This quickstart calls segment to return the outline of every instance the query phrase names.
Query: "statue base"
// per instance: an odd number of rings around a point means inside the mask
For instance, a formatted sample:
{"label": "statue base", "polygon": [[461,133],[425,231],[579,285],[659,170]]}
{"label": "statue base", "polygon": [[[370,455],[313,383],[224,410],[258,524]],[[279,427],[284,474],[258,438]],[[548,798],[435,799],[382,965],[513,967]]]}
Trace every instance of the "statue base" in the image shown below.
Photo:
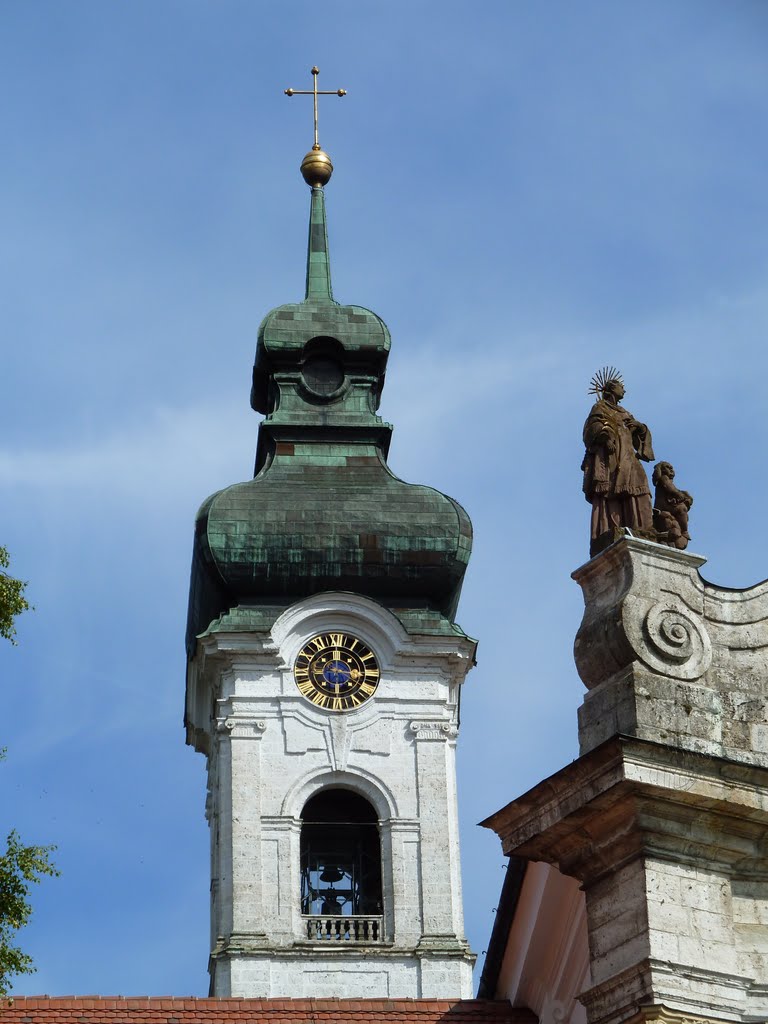
{"label": "statue base", "polygon": [[605,532],[590,541],[590,558],[594,557],[599,554],[618,541],[626,537],[643,539],[658,543],[667,543],[661,539],[659,532],[655,529],[643,530],[625,527],[615,527]]}
{"label": "statue base", "polygon": [[624,527],[616,527],[611,530],[606,531],[590,541],[590,558],[595,557],[613,544],[625,537],[642,539],[683,551],[687,547],[690,537],[686,534],[681,534],[680,530],[672,528],[665,518],[659,518],[663,515],[654,509],[654,521],[656,525],[653,529],[646,530]]}

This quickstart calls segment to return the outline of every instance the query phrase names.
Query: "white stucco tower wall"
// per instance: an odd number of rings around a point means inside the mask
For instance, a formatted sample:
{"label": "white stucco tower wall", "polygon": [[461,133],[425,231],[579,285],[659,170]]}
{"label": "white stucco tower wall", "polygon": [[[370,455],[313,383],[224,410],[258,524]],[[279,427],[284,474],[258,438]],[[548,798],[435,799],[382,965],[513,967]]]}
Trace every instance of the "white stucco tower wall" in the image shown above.
{"label": "white stucco tower wall", "polygon": [[[470,998],[473,961],[464,934],[459,853],[455,763],[460,688],[474,660],[475,643],[458,631],[450,635],[407,633],[397,616],[374,601],[352,593],[326,592],[295,603],[277,618],[269,633],[219,629],[202,634],[190,662],[187,691],[188,739],[209,758],[207,814],[211,833],[211,995],[273,998],[299,996],[450,998]],[[363,796],[376,811],[381,847],[383,914],[375,936],[311,939],[300,901],[300,854],[301,814],[307,800],[325,788],[348,789]],[[311,637],[329,630],[352,633],[373,649],[382,677],[374,697],[354,711],[335,713],[318,708],[300,694],[293,677],[294,659]]]}

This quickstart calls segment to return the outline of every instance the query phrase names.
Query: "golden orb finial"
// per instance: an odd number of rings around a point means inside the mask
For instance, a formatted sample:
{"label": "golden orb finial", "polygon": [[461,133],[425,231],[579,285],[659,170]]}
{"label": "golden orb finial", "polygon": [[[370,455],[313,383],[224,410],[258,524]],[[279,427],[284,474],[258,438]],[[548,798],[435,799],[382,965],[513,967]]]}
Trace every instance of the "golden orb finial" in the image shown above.
{"label": "golden orb finial", "polygon": [[300,167],[301,173],[306,183],[311,187],[323,187],[330,179],[333,172],[333,166],[329,155],[317,145],[312,148],[305,156]]}

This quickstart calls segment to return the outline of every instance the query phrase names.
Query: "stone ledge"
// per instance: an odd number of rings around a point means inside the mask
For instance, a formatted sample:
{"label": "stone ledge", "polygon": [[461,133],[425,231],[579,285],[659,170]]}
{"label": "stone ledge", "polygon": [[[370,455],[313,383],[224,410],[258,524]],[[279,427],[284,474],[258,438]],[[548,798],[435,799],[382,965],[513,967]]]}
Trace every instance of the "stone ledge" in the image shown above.
{"label": "stone ledge", "polygon": [[[745,1024],[759,1019],[745,1011],[752,979],[701,968],[697,970],[687,966],[662,962],[649,958],[584,991],[578,998],[588,1011],[591,1024],[708,1024]],[[681,998],[677,998],[673,988],[663,991],[668,980],[681,982],[687,987]],[[691,999],[693,989],[718,999],[719,1005],[716,1015],[712,1015],[712,1007],[703,995]],[[648,1005],[650,991],[661,997],[652,1005]],[[724,1011],[723,1002],[730,1004]],[[676,1006],[680,1002],[689,1005]]]}
{"label": "stone ledge", "polygon": [[768,769],[627,737],[616,737],[570,764],[480,823],[498,833],[505,853],[556,864],[563,872],[591,882],[625,862],[646,853],[690,863],[720,864],[725,868],[737,866],[744,875],[768,876],[763,847],[768,826]]}

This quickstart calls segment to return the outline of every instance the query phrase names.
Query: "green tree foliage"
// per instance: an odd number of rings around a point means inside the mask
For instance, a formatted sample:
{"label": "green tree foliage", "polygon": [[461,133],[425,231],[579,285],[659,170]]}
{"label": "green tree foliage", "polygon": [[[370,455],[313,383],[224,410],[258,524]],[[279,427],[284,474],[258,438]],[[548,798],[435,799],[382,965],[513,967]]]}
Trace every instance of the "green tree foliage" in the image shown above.
{"label": "green tree foliage", "polygon": [[16,831],[12,830],[7,838],[6,851],[0,858],[0,997],[8,994],[10,979],[13,975],[35,972],[31,957],[12,942],[16,932],[28,922],[32,909],[29,899],[31,885],[40,881],[43,876],[54,876],[59,874],[49,858],[53,847],[25,846]]}
{"label": "green tree foliage", "polygon": [[7,549],[0,546],[0,637],[7,639],[12,643],[16,643],[15,618],[30,607],[24,596],[26,583],[15,578],[5,571],[9,565],[10,561]]}
{"label": "green tree foliage", "polygon": [[[0,856],[0,996],[7,996],[11,976],[35,971],[30,956],[13,943],[16,932],[28,922],[32,909],[29,900],[31,885],[37,883],[45,876],[59,875],[50,858],[53,847],[25,846],[16,831],[12,830],[7,837],[5,853]],[[0,547],[0,636],[15,644],[15,618],[30,607],[23,595],[26,584],[5,572],[9,565],[9,556],[6,548]],[[0,761],[5,757],[5,751],[0,749]]]}

